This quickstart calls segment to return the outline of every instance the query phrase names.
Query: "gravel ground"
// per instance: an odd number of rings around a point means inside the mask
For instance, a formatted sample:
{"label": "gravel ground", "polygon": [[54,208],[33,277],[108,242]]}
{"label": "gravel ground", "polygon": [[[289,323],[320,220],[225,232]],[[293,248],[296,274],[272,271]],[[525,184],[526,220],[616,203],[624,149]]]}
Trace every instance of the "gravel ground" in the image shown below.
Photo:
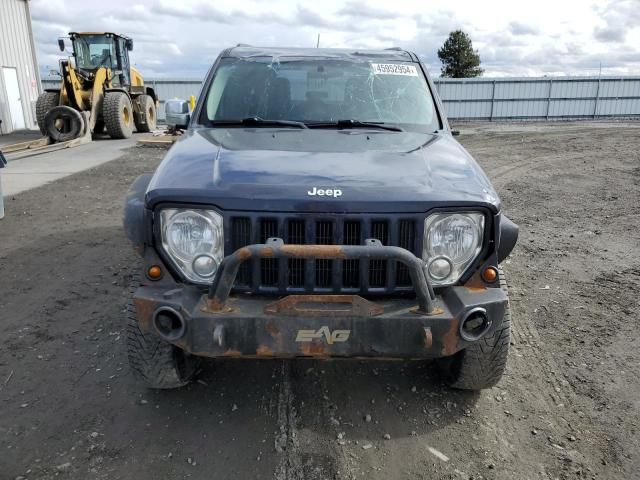
{"label": "gravel ground", "polygon": [[443,386],[431,364],[340,361],[209,361],[194,384],[177,391],[150,391],[132,381],[125,357],[123,310],[134,255],[121,229],[121,207],[127,187],[138,174],[153,170],[165,152],[161,149],[134,147],[123,158],[6,200],[7,217],[0,222],[0,326],[3,338],[0,348],[0,478],[147,479],[167,478],[318,479],[482,479],[640,479],[640,356],[637,340],[640,281],[640,123],[557,123],[516,125],[464,124],[459,138],[484,167],[502,197],[507,214],[522,228],[518,247],[504,266],[510,282],[514,328],[508,373],[497,387],[480,393],[456,392]]}

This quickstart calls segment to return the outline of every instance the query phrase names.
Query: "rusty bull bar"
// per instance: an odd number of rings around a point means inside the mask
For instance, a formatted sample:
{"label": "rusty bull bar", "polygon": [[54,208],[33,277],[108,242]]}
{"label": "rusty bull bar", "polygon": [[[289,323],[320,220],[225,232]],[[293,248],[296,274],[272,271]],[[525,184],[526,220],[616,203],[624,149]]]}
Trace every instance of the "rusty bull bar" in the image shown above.
{"label": "rusty bull bar", "polygon": [[429,315],[435,313],[434,303],[435,297],[433,289],[426,276],[423,269],[423,262],[409,251],[403,248],[392,246],[383,246],[379,240],[373,239],[365,239],[365,245],[307,245],[285,244],[281,238],[269,238],[265,244],[253,244],[240,248],[230,255],[224,258],[220,265],[218,274],[210,287],[208,297],[208,308],[214,312],[220,312],[224,310],[239,269],[242,263],[252,258],[336,259],[340,260],[359,259],[395,260],[407,266],[416,293],[418,304],[418,313]]}

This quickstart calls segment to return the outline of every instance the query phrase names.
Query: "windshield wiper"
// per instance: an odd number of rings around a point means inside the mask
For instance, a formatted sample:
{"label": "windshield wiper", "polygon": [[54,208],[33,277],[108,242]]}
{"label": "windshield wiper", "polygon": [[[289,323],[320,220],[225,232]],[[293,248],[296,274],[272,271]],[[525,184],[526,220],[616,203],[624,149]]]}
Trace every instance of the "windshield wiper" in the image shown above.
{"label": "windshield wiper", "polygon": [[307,127],[312,128],[336,128],[340,129],[363,128],[368,128],[379,129],[400,132],[405,130],[398,126],[386,125],[382,122],[363,122],[358,120],[348,119],[344,119],[333,122],[322,122],[306,123]]}
{"label": "windshield wiper", "polygon": [[306,129],[308,128],[306,124],[302,122],[296,121],[272,119],[265,119],[256,116],[254,117],[248,117],[241,120],[213,120],[208,123],[214,126],[256,126],[260,127],[281,126],[285,126]]}

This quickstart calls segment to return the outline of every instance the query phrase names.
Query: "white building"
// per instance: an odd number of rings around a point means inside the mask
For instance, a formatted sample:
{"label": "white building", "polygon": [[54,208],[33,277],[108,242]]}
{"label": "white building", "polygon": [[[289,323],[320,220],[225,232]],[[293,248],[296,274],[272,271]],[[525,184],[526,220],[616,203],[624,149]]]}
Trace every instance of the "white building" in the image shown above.
{"label": "white building", "polygon": [[35,110],[35,104],[41,89],[29,8],[29,0],[0,0],[0,122],[0,134],[8,133],[20,129],[37,129]]}

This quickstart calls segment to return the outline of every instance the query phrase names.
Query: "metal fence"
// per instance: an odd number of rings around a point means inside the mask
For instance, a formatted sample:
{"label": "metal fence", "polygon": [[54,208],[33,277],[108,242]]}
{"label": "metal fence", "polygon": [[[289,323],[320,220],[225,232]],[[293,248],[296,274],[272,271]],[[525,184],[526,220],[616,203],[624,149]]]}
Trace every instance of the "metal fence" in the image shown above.
{"label": "metal fence", "polygon": [[482,78],[474,79],[436,79],[435,82],[450,119],[469,119],[488,120],[511,119],[555,119],[629,117],[640,116],[640,77],[608,77],[601,77]]}
{"label": "metal fence", "polygon": [[[585,118],[640,117],[640,76],[596,77],[536,77],[502,78],[450,79],[438,78],[434,80],[450,120],[495,120],[524,119],[541,120]],[[147,81],[157,90],[162,102],[157,116],[164,120],[164,100],[174,98],[187,98],[191,95],[199,95],[201,80],[171,79],[157,79]],[[43,88],[58,86],[60,80],[43,80]]]}

